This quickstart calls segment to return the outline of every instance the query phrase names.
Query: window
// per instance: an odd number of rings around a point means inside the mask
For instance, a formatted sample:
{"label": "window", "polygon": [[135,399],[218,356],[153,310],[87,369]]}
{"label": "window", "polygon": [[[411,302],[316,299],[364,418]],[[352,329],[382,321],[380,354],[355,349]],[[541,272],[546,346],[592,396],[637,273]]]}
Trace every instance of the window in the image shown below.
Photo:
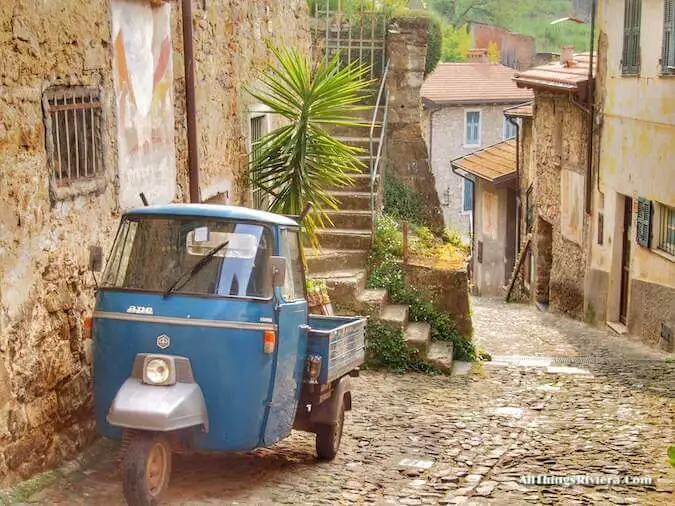
{"label": "window", "polygon": [[[504,133],[503,135],[505,140],[515,138],[517,134],[517,128],[514,124],[509,118],[505,118],[504,123]],[[516,119],[515,121],[518,125],[520,121]]]}
{"label": "window", "polygon": [[473,209],[473,182],[467,179],[463,179],[463,185],[462,208],[462,212],[471,212]]}
{"label": "window", "polygon": [[664,27],[662,57],[661,65],[663,74],[675,74],[675,0],[665,0]]}
{"label": "window", "polygon": [[658,206],[658,218],[656,222],[658,227],[658,243],[657,248],[671,255],[675,255],[675,208],[660,204]]}
{"label": "window", "polygon": [[[254,163],[256,159],[259,155],[260,149],[257,143],[261,139],[267,134],[269,129],[268,120],[268,116],[265,114],[257,114],[250,117],[250,143],[251,161]],[[267,210],[269,206],[268,199],[268,195],[262,190],[252,185],[253,189],[253,204],[254,208]]]}
{"label": "window", "polygon": [[624,34],[622,64],[622,73],[629,75],[639,74],[640,70],[640,36],[641,14],[641,8],[642,0],[625,0]]}
{"label": "window", "polygon": [[92,179],[103,174],[102,103],[99,89],[79,86],[69,87],[59,86],[48,88],[43,95],[44,123],[45,123],[47,152],[52,181],[58,186],[65,186],[75,181]]}
{"label": "window", "polygon": [[[269,299],[272,294],[269,261],[274,245],[270,230],[261,225],[223,220],[188,218],[131,216],[123,220],[113,246],[111,257],[103,277],[102,286],[106,288],[162,293],[173,287],[172,292],[183,294],[260,298]],[[192,272],[197,264],[217,248],[221,248],[196,271]]]}
{"label": "window", "polygon": [[481,145],[480,136],[481,111],[466,111],[465,116],[465,146],[470,147],[477,147]]}
{"label": "window", "polygon": [[298,232],[294,230],[283,229],[282,234],[283,254],[287,260],[287,268],[285,282],[282,295],[286,301],[293,301],[305,298],[305,283],[303,265],[300,255],[300,249]]}

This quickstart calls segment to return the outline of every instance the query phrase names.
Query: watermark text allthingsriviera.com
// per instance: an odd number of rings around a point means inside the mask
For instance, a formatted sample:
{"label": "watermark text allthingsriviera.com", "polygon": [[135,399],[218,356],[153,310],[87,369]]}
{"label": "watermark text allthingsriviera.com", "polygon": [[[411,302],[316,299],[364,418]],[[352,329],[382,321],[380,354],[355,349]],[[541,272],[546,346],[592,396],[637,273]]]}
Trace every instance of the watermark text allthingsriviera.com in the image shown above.
{"label": "watermark text allthingsriviera.com", "polygon": [[520,483],[524,485],[547,485],[570,486],[574,485],[591,486],[649,486],[653,485],[653,478],[650,476],[633,476],[611,475],[571,475],[567,476],[557,475],[524,475],[520,477]]}

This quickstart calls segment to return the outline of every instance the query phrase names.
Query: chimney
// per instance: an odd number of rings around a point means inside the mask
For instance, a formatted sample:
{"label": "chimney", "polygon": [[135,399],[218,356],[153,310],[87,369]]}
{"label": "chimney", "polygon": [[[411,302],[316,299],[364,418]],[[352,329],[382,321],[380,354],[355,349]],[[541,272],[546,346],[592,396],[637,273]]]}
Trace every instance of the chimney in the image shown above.
{"label": "chimney", "polygon": [[575,64],[574,57],[574,46],[568,45],[562,47],[561,57],[561,64],[564,66],[571,66]]}
{"label": "chimney", "polygon": [[476,48],[468,50],[468,61],[471,63],[488,63],[488,50],[481,48]]}

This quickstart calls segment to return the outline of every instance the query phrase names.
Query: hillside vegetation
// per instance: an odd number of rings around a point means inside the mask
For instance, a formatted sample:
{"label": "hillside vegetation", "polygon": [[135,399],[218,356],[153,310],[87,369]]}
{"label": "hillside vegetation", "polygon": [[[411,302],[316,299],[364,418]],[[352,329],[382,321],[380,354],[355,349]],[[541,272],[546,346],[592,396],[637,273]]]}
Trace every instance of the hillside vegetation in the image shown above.
{"label": "hillside vegetation", "polygon": [[573,0],[427,0],[426,7],[440,18],[444,26],[443,61],[464,61],[471,42],[466,26],[469,21],[478,21],[502,26],[514,32],[535,37],[537,51],[544,52],[549,51],[558,52],[563,45],[573,45],[577,51],[588,51],[590,27],[586,25],[579,25],[570,21],[551,26],[551,21],[570,15],[573,11]]}

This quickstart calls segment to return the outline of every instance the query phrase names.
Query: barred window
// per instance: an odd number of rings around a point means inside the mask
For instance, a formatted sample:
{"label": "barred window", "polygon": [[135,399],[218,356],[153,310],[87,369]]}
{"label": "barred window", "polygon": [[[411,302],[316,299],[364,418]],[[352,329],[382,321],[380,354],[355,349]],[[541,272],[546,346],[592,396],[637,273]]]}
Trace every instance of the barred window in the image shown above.
{"label": "barred window", "polygon": [[[251,160],[254,165],[259,156],[260,148],[258,144],[261,139],[268,133],[268,117],[265,113],[260,115],[253,115],[250,119],[250,140]],[[254,187],[252,191],[253,193],[253,206],[257,209],[267,210],[269,206],[269,197],[264,191],[259,188]]]}
{"label": "barred window", "polygon": [[101,97],[99,88],[54,86],[44,91],[43,98],[44,117],[48,160],[52,179],[58,186],[65,186],[75,181],[92,179],[103,174],[102,109]]}
{"label": "barred window", "polygon": [[639,74],[640,70],[640,36],[641,14],[641,8],[642,0],[625,0],[624,34],[622,64],[622,73],[630,75]]}
{"label": "barred window", "polygon": [[657,248],[671,255],[675,256],[675,208],[661,204],[658,205],[659,216],[657,221],[658,227],[658,243]]}
{"label": "barred window", "polygon": [[664,27],[662,57],[661,65],[663,74],[675,74],[675,0],[665,0]]}

